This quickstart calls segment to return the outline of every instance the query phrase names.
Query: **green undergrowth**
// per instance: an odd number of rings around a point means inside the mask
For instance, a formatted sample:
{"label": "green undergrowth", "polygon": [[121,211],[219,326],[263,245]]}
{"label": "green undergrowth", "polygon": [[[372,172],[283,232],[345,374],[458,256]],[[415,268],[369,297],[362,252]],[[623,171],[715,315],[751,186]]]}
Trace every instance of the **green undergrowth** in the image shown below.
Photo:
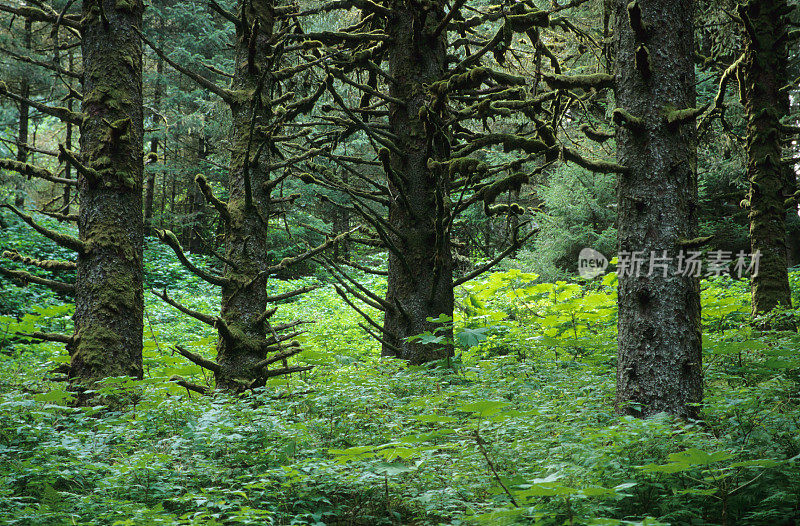
{"label": "green undergrowth", "polygon": [[[469,525],[473,524],[610,525],[795,525],[800,504],[800,410],[800,340],[797,335],[758,333],[749,326],[748,284],[725,277],[703,282],[705,399],[701,422],[680,422],[663,415],[643,421],[614,414],[616,279],[613,273],[592,282],[542,283],[535,275],[512,270],[491,274],[459,290],[455,320],[438,320],[455,326],[456,357],[422,368],[379,359],[379,348],[357,325],[359,321],[322,277],[269,284],[275,294],[313,283],[320,289],[282,305],[276,320],[306,319],[305,351],[293,361],[316,365],[310,372],[273,381],[265,388],[240,399],[192,394],[167,380],[175,374],[203,384],[211,379],[171,350],[176,344],[213,358],[215,333],[148,295],[145,323],[145,381],[111,378],[100,389],[105,396],[126,396],[132,403],[113,412],[101,407],[71,409],[65,385],[44,380],[50,370],[67,359],[61,345],[33,343],[13,333],[37,330],[69,332],[72,307],[54,297],[0,317],[0,523],[14,525],[165,525]],[[187,275],[162,248],[148,249],[147,282],[189,306],[213,314],[218,306],[214,289]],[[438,333],[419,336],[432,345],[442,343]],[[800,272],[791,274],[796,299],[800,285]]]}

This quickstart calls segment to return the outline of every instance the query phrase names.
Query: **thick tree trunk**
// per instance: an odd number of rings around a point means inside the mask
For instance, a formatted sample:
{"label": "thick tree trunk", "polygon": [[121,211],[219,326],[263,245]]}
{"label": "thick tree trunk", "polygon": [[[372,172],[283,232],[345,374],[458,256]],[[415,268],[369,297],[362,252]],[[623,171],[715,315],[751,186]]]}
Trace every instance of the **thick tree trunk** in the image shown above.
{"label": "thick tree trunk", "polygon": [[[446,47],[445,32],[433,39],[431,35],[444,15],[443,2],[428,2],[421,8],[406,0],[398,0],[393,3],[394,19],[389,21],[387,31],[393,42],[389,55],[389,74],[398,81],[390,86],[390,95],[405,102],[404,106],[395,105],[391,108],[389,122],[391,132],[398,137],[396,145],[403,154],[390,154],[390,167],[397,175],[389,174],[391,195],[403,194],[405,199],[392,198],[389,210],[389,222],[396,231],[388,236],[393,247],[389,252],[387,302],[390,307],[385,314],[382,355],[400,358],[418,364],[444,358],[452,354],[452,345],[432,345],[406,339],[427,331],[433,332],[443,326],[426,320],[444,315],[453,317],[452,259],[449,236],[442,224],[449,210],[449,183],[447,174],[427,168],[429,159],[440,161],[448,159],[448,144],[444,132],[430,123],[436,117],[427,113],[428,92],[426,85],[441,79],[446,71]],[[452,328],[438,333],[452,340]]]}
{"label": "thick tree trunk", "polygon": [[[26,147],[21,144],[27,145],[29,140],[29,117],[30,109],[28,104],[24,102],[20,102],[19,107],[18,150],[17,148],[16,160],[23,163],[27,162],[28,152]],[[25,197],[25,190],[24,178],[18,175],[15,187],[15,206],[20,209],[24,209]],[[30,19],[26,19],[24,23],[24,32],[25,46],[27,50],[31,50],[32,32],[32,23]],[[27,79],[23,78],[20,83],[20,95],[25,98],[30,98],[30,86]]]}
{"label": "thick tree trunk", "polygon": [[747,21],[745,60],[743,66],[743,88],[747,117],[748,176],[750,187],[748,198],[750,206],[750,235],[752,253],[760,252],[758,273],[752,277],[752,315],[764,314],[779,306],[791,307],[791,295],[788,279],[787,262],[785,194],[789,190],[788,177],[780,161],[782,153],[782,136],[780,119],[789,112],[788,95],[781,90],[788,83],[787,64],[787,29],[786,16],[789,11],[786,0],[752,0],[740,7],[740,13]]}
{"label": "thick tree trunk", "polygon": [[[270,176],[271,149],[268,137],[260,132],[259,125],[266,125],[271,116],[270,99],[272,88],[267,70],[272,49],[269,42],[273,35],[274,17],[272,0],[254,0],[239,3],[240,14],[243,9],[249,25],[255,24],[258,32],[248,38],[239,28],[237,36],[235,72],[230,90],[244,94],[241,103],[232,105],[233,128],[231,134],[232,155],[230,163],[228,208],[230,215],[225,234],[226,259],[232,263],[225,268],[225,276],[230,281],[222,290],[221,317],[230,330],[228,335],[223,330],[219,338],[217,361],[221,368],[216,375],[217,388],[236,391],[249,384],[259,375],[254,365],[265,358],[265,341],[269,341],[269,323],[261,317],[267,308],[268,297],[266,289],[267,275],[262,273],[272,264],[267,257],[267,232],[269,213],[270,190],[264,187]],[[256,127],[250,126],[255,112]],[[259,97],[258,104],[253,105],[253,97]],[[259,91],[258,87],[263,77],[264,82]]]}
{"label": "thick tree trunk", "polygon": [[142,378],[143,291],[142,284],[143,233],[142,216],[143,137],[142,98],[142,47],[135,28],[141,28],[143,4],[138,0],[84,0],[82,40],[84,91],[82,110],[85,115],[80,138],[82,163],[93,171],[88,176],[85,170],[78,170],[80,199],[79,230],[85,249],[78,257],[75,322],[75,343],[72,347],[70,376],[75,382],[87,384],[102,378],[125,375]]}
{"label": "thick tree trunk", "polygon": [[[671,111],[695,107],[693,51],[692,0],[652,0],[636,2],[617,0],[615,5],[616,65],[616,93],[618,106],[638,121],[619,127],[617,133],[618,159],[629,171],[619,176],[618,190],[619,258],[638,252],[645,260],[641,273],[619,274],[619,299],[617,389],[617,405],[620,412],[640,416],[666,412],[684,417],[696,417],[702,393],[699,279],[678,273],[674,265],[682,249],[682,241],[694,239],[697,233],[697,190],[695,130],[695,118],[666,122]],[[673,262],[666,277],[660,268],[648,277],[650,255],[662,256],[664,250]]]}

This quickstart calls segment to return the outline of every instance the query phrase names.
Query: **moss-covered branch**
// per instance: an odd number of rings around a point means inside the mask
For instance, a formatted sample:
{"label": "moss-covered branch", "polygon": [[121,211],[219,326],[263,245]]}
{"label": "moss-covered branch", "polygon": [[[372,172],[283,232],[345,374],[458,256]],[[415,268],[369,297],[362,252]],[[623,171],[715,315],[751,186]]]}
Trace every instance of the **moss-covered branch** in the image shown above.
{"label": "moss-covered branch", "polygon": [[65,122],[68,122],[79,126],[82,124],[84,115],[81,113],[74,112],[64,107],[52,107],[34,100],[24,97],[9,90],[6,82],[0,81],[0,96],[5,96],[19,103],[22,103],[34,108],[42,113],[55,117]]}
{"label": "moss-covered branch", "polygon": [[603,73],[580,75],[563,75],[544,73],[543,77],[546,83],[553,89],[560,89],[564,90],[581,89],[587,90],[594,89],[599,90],[613,87],[614,81],[614,76]]}
{"label": "moss-covered branch", "polygon": [[16,251],[4,251],[2,255],[8,259],[28,265],[33,266],[47,270],[56,271],[64,271],[75,270],[77,267],[76,262],[51,260],[39,260],[23,255]]}
{"label": "moss-covered branch", "polygon": [[81,25],[80,21],[76,20],[69,15],[60,18],[57,14],[52,14],[31,6],[12,7],[4,4],[0,4],[0,11],[10,13],[35,22],[42,22],[54,24],[58,21],[62,25],[77,31],[81,31]]}
{"label": "moss-covered branch", "polygon": [[31,164],[18,161],[6,158],[0,158],[0,169],[4,169],[14,171],[28,177],[36,178],[46,180],[58,184],[63,184],[73,186],[78,185],[76,180],[58,177],[50,171]]}
{"label": "moss-covered branch", "polygon": [[616,134],[611,132],[607,132],[593,128],[587,124],[582,124],[579,128],[584,135],[591,140],[602,144],[610,139],[614,138]]}
{"label": "moss-covered branch", "polygon": [[574,163],[592,172],[599,173],[626,173],[629,171],[627,167],[611,162],[599,160],[592,160],[584,158],[583,156],[574,149],[564,146],[562,150],[564,159]]}
{"label": "moss-covered branch", "polygon": [[201,269],[189,261],[184,252],[177,238],[173,232],[169,230],[157,230],[156,233],[159,240],[169,246],[175,253],[181,263],[185,268],[205,281],[216,286],[226,286],[229,281],[227,278],[206,271]]}
{"label": "moss-covered branch", "polygon": [[46,287],[58,293],[68,295],[75,295],[75,287],[74,285],[39,277],[27,272],[11,270],[0,266],[0,273],[10,279],[13,279],[21,283],[26,284],[32,283]]}
{"label": "moss-covered branch", "polygon": [[339,242],[345,239],[362,228],[359,226],[340,234],[327,240],[323,243],[297,256],[284,258],[279,264],[273,266],[262,272],[264,274],[273,275],[293,265],[297,264],[315,256]]}
{"label": "moss-covered branch", "polygon": [[195,181],[205,198],[218,212],[220,216],[226,223],[230,223],[231,219],[231,214],[226,203],[215,196],[212,189],[205,178],[202,174],[198,174],[195,179]]}
{"label": "moss-covered branch", "polygon": [[645,125],[643,119],[640,118],[633,115],[626,110],[617,107],[612,114],[612,119],[615,124],[619,126],[625,126],[633,130],[640,131],[645,130]]}
{"label": "moss-covered branch", "polygon": [[97,185],[101,183],[103,178],[100,172],[84,164],[80,161],[75,153],[67,149],[63,144],[59,144],[59,160],[67,162],[75,168],[79,174],[86,178],[90,185]]}
{"label": "moss-covered branch", "polygon": [[711,106],[708,104],[701,107],[696,107],[677,110],[669,110],[666,112],[664,117],[666,122],[669,126],[678,126],[689,123],[689,122],[694,120],[701,115]]}
{"label": "moss-covered branch", "polygon": [[35,222],[31,216],[22,212],[12,205],[6,204],[2,204],[0,207],[5,208],[10,210],[19,217],[36,231],[54,242],[60,246],[82,254],[86,251],[86,245],[78,239],[68,235],[62,234],[44,227]]}

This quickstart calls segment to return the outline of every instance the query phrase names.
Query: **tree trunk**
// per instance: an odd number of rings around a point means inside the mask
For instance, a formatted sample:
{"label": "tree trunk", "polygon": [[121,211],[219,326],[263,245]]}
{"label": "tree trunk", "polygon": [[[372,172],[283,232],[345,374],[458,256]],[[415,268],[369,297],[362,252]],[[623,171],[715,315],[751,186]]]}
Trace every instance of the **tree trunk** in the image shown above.
{"label": "tree trunk", "polygon": [[[641,273],[619,273],[618,326],[617,407],[620,412],[642,417],[664,412],[686,417],[696,417],[702,396],[702,381],[699,284],[697,278],[678,273],[674,265],[685,241],[695,239],[697,234],[697,192],[695,119],[681,117],[673,112],[695,106],[695,78],[693,60],[692,0],[651,0],[644,2],[617,0],[615,5],[616,65],[616,104],[633,119],[619,119],[617,142],[619,163],[628,168],[628,173],[620,174],[618,185],[619,258],[638,251],[645,260]],[[648,276],[651,253],[661,257],[665,250],[672,263],[665,277],[660,269]],[[674,118],[672,125],[667,122],[668,115]]]}
{"label": "tree trunk", "polygon": [[[72,185],[64,185],[63,196],[63,205],[61,213],[69,216],[70,204],[72,198],[71,193]],[[66,127],[65,148],[71,151],[73,140],[73,125],[71,122],[67,122]],[[65,163],[65,173],[64,177],[67,179],[72,179],[72,165],[69,163]],[[74,58],[72,50],[70,50],[68,56],[69,71],[74,71]],[[71,96],[67,103],[67,107],[71,112],[73,109],[73,99]],[[70,85],[73,83],[70,79]]]}
{"label": "tree trunk", "polygon": [[[151,233],[154,226],[152,223],[155,187],[156,171],[151,169],[147,173],[145,192],[144,211],[144,216],[145,228]],[[157,61],[156,70],[156,78],[154,88],[153,105],[154,113],[152,121],[154,125],[163,119],[159,114],[161,101],[161,76],[163,72],[163,60],[160,56]],[[159,137],[156,133],[150,140],[150,164],[158,162]]]}
{"label": "tree trunk", "polygon": [[442,78],[446,70],[446,30],[433,40],[433,31],[444,16],[443,2],[430,2],[421,8],[403,0],[397,0],[393,6],[394,19],[389,20],[387,31],[393,42],[389,55],[389,74],[398,82],[390,84],[390,95],[405,102],[405,106],[394,105],[390,110],[389,124],[391,132],[398,137],[396,145],[403,154],[390,154],[390,167],[397,175],[387,174],[390,181],[390,195],[404,194],[405,199],[392,199],[389,208],[389,222],[395,230],[389,234],[388,286],[386,300],[390,307],[385,314],[382,355],[400,358],[419,364],[451,356],[453,350],[450,344],[426,344],[406,339],[428,331],[440,329],[439,333],[452,341],[452,329],[426,320],[444,315],[452,318],[454,302],[452,280],[452,259],[449,234],[443,227],[444,219],[449,212],[449,179],[445,172],[428,169],[428,160],[448,160],[448,142],[443,132],[430,123],[435,117],[426,112],[428,93],[426,86]]}
{"label": "tree trunk", "polygon": [[[270,190],[264,187],[270,176],[271,149],[268,137],[259,130],[259,124],[266,124],[271,115],[269,100],[272,92],[271,79],[265,73],[270,66],[269,59],[272,49],[269,42],[273,35],[274,9],[272,0],[254,0],[239,3],[239,13],[243,10],[248,22],[256,28],[256,33],[249,38],[238,28],[237,33],[235,72],[230,90],[246,94],[240,103],[231,105],[233,122],[231,137],[232,154],[230,163],[228,208],[230,215],[225,234],[226,259],[233,264],[226,265],[225,276],[229,281],[222,291],[221,318],[229,328],[229,335],[222,332],[219,339],[217,361],[221,368],[215,376],[217,388],[236,391],[253,381],[258,372],[254,365],[265,358],[264,344],[268,335],[269,322],[261,317],[267,308],[268,297],[266,289],[267,275],[262,273],[271,263],[267,257],[267,229],[270,210]],[[255,126],[250,126],[255,113]],[[263,76],[264,84],[258,89]]]}
{"label": "tree trunk", "polygon": [[785,192],[789,190],[788,178],[781,162],[782,143],[781,118],[789,112],[788,95],[781,90],[788,83],[787,64],[787,29],[786,16],[789,11],[786,0],[751,0],[740,7],[740,13],[747,22],[745,57],[743,67],[743,92],[747,117],[748,178],[751,184],[748,198],[750,206],[750,233],[752,253],[760,252],[758,273],[751,278],[753,315],[764,314],[779,306],[791,308],[791,293],[788,280],[787,262]]}
{"label": "tree trunk", "polygon": [[[29,105],[25,102],[19,102],[19,111],[18,146],[17,151],[16,160],[23,163],[27,161],[28,152],[27,147],[22,145],[27,145],[29,140],[28,127],[29,129],[29,114],[30,110]],[[25,179],[18,175],[15,190],[15,206],[20,209],[24,209],[25,197]],[[26,19],[24,23],[24,36],[26,49],[30,52],[32,36],[32,23],[30,19]],[[23,78],[20,83],[20,95],[25,98],[30,98],[30,86],[27,78]]]}
{"label": "tree trunk", "polygon": [[84,90],[82,110],[85,115],[80,138],[82,162],[93,171],[79,170],[78,179],[80,197],[79,234],[85,248],[78,258],[76,290],[75,343],[72,347],[70,377],[77,383],[88,385],[102,378],[125,375],[142,378],[143,290],[142,284],[143,244],[142,197],[143,160],[142,155],[143,126],[142,107],[142,50],[140,40],[134,28],[141,28],[143,4],[137,0],[84,0],[82,39]]}

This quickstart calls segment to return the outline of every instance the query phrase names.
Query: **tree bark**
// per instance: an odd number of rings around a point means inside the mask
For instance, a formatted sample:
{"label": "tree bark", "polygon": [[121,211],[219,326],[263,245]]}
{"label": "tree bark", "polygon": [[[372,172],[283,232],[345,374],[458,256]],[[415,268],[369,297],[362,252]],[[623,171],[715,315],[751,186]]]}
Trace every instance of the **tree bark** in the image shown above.
{"label": "tree bark", "polygon": [[[270,191],[263,186],[270,179],[271,146],[267,135],[260,132],[259,125],[266,125],[272,114],[269,102],[272,89],[272,81],[268,72],[274,23],[274,6],[272,0],[255,0],[239,3],[239,14],[243,11],[248,25],[248,34],[244,33],[240,25],[237,30],[235,71],[230,90],[244,94],[240,102],[231,105],[233,121],[231,136],[232,152],[228,180],[230,196],[227,206],[230,214],[225,233],[226,259],[233,264],[226,265],[225,273],[228,283],[222,290],[221,318],[230,329],[230,334],[221,333],[218,343],[217,361],[221,368],[216,375],[217,388],[236,392],[259,376],[254,366],[266,357],[262,345],[268,336],[269,322],[260,317],[267,308],[268,298],[266,287],[268,276],[263,273],[271,264],[267,257],[267,231],[270,212]],[[254,118],[256,127],[250,126]]]}
{"label": "tree bark", "polygon": [[392,2],[393,19],[389,20],[387,31],[393,43],[389,53],[389,73],[397,82],[390,85],[390,96],[403,101],[405,105],[391,104],[389,125],[401,154],[390,153],[390,167],[398,176],[389,175],[390,195],[403,194],[407,199],[392,199],[389,208],[389,222],[396,231],[388,235],[393,248],[389,252],[387,302],[390,308],[385,313],[382,355],[404,359],[413,364],[419,364],[451,356],[453,349],[451,344],[433,345],[407,339],[427,331],[434,332],[452,340],[452,329],[427,320],[444,314],[452,319],[454,302],[452,258],[449,235],[442,226],[449,209],[449,181],[446,172],[428,169],[428,160],[446,161],[450,153],[445,133],[435,123],[435,116],[426,110],[428,91],[425,86],[442,78],[446,70],[446,31],[433,38],[434,30],[444,16],[444,2],[427,2],[420,8],[404,0]]}
{"label": "tree bark", "polygon": [[[24,163],[27,161],[28,153],[27,147],[22,145],[27,145],[29,140],[29,120],[30,106],[25,102],[19,102],[19,111],[18,144],[16,158],[17,161]],[[20,209],[24,209],[25,197],[25,189],[24,178],[18,176],[15,191],[16,191],[14,201],[16,207]],[[25,19],[24,24],[24,39],[26,49],[30,52],[32,41],[32,23],[30,19]],[[27,78],[22,78],[20,84],[20,96],[26,98],[30,98],[30,85]]]}
{"label": "tree bark", "polygon": [[[618,162],[630,170],[619,176],[618,191],[619,255],[639,252],[646,260],[641,273],[619,274],[619,296],[617,388],[616,402],[619,412],[643,417],[664,411],[683,417],[696,417],[702,397],[702,383],[699,282],[697,278],[680,274],[674,266],[681,252],[681,241],[697,238],[697,195],[695,118],[667,121],[671,111],[695,107],[695,79],[693,56],[692,0],[650,0],[643,2],[616,0],[615,7],[616,96],[619,107],[638,120],[636,125],[630,124],[617,127]],[[660,269],[648,277],[650,253],[661,256],[665,250],[672,264],[666,277]]]}
{"label": "tree bark", "polygon": [[143,126],[142,107],[142,46],[135,29],[141,28],[143,5],[139,0],[83,0],[82,43],[84,86],[82,110],[85,115],[80,138],[82,163],[93,170],[95,176],[87,176],[84,170],[77,170],[80,197],[79,234],[85,248],[79,255],[77,265],[75,326],[76,342],[71,350],[70,376],[74,383],[88,385],[102,378],[125,375],[142,378],[143,290],[142,284],[143,244],[142,197],[143,160],[142,155]]}
{"label": "tree bark", "polygon": [[765,314],[778,306],[791,308],[791,293],[788,280],[788,268],[786,237],[786,209],[784,203],[790,187],[787,171],[781,162],[782,142],[781,118],[787,115],[789,110],[788,94],[781,89],[788,84],[787,61],[787,15],[789,10],[786,0],[751,0],[740,7],[740,14],[746,22],[745,40],[746,46],[743,66],[743,92],[747,117],[747,140],[748,158],[747,173],[750,184],[749,197],[751,251],[760,253],[758,273],[751,277],[753,315]]}

